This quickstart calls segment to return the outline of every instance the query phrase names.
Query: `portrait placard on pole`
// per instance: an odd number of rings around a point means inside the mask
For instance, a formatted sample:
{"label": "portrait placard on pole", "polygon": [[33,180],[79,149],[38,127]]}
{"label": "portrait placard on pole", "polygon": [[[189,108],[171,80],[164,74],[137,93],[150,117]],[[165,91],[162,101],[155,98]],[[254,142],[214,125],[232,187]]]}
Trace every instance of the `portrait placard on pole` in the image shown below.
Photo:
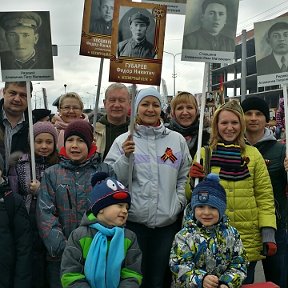
{"label": "portrait placard on pole", "polygon": [[84,7],[82,25],[82,30],[80,48],[80,55],[105,58],[110,58],[112,26],[113,20],[114,0],[85,0]]}
{"label": "portrait placard on pole", "polygon": [[218,63],[228,63],[234,61],[236,32],[239,4],[239,0],[223,0],[214,2],[210,0],[189,0],[186,5],[186,13],[184,31],[182,50],[182,60],[185,61],[205,62]]}
{"label": "portrait placard on pole", "polygon": [[161,75],[164,39],[166,19],[166,6],[154,4],[129,2],[130,1],[120,0],[115,3],[114,10],[114,21],[112,35],[110,67],[109,81],[114,82],[119,82],[137,84],[155,85],[159,86],[161,81]]}
{"label": "portrait placard on pole", "polygon": [[1,49],[0,56],[1,61],[2,81],[4,82],[27,81],[45,81],[54,79],[53,66],[52,46],[51,41],[50,16],[49,11],[18,11],[16,12],[0,12],[0,29],[2,30],[0,34],[0,45]]}
{"label": "portrait placard on pole", "polygon": [[288,17],[280,17],[275,19],[256,23],[254,24],[255,40],[256,63],[257,71],[257,83],[258,87],[273,86],[273,85],[288,84]]}
{"label": "portrait placard on pole", "polygon": [[164,5],[168,6],[167,7],[167,14],[178,14],[185,15],[186,3],[187,0],[143,0],[140,2],[153,3]]}

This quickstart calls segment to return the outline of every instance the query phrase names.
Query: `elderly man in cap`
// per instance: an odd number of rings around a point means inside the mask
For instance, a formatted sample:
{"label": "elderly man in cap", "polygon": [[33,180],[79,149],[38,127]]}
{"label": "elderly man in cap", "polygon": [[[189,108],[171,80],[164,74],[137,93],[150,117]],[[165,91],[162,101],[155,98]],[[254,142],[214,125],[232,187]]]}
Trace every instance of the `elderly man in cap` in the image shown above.
{"label": "elderly man in cap", "polygon": [[19,69],[49,69],[53,68],[52,57],[45,57],[48,55],[44,55],[47,50],[41,50],[41,58],[40,58],[36,48],[39,40],[39,35],[38,30],[42,23],[42,20],[38,13],[32,12],[7,12],[2,15],[0,19],[0,26],[5,31],[5,35],[10,51],[1,52],[1,62],[2,70]]}
{"label": "elderly man in cap", "polygon": [[155,54],[154,45],[146,39],[146,34],[149,24],[150,26],[150,21],[149,17],[138,11],[138,12],[134,14],[128,19],[131,33],[132,33],[132,37],[123,41],[118,44],[118,56],[136,57],[141,58],[154,58]]}

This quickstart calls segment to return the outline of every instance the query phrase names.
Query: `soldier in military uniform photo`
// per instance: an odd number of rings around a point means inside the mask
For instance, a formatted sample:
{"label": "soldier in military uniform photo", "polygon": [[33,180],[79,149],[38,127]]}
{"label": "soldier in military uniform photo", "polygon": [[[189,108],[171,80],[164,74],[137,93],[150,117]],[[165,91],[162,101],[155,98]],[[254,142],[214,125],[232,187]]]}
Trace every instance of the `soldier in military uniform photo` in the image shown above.
{"label": "soldier in military uniform photo", "polygon": [[150,18],[139,11],[128,18],[129,26],[132,36],[132,37],[123,41],[119,42],[118,47],[118,56],[122,56],[142,58],[154,58],[156,53],[153,44],[147,40],[146,35],[147,30],[150,24]]}
{"label": "soldier in military uniform photo", "polygon": [[269,45],[270,49],[270,53],[263,58],[257,61],[257,75],[277,74],[276,73],[288,72],[288,23],[283,21],[274,24],[270,27],[265,38],[265,42]]}
{"label": "soldier in military uniform photo", "polygon": [[52,50],[51,42],[49,43],[43,43],[41,49],[38,48],[41,36],[39,32],[40,27],[44,24],[40,15],[35,12],[7,12],[3,13],[0,13],[0,27],[4,30],[8,48],[11,50],[7,51],[2,51],[0,55],[1,59],[1,64],[2,70],[19,69],[53,69]]}
{"label": "soldier in military uniform photo", "polygon": [[[95,19],[94,15],[92,13],[92,16],[90,24],[90,32],[93,33],[107,35],[111,35],[112,29],[112,25],[114,6],[114,0],[100,0],[100,9],[98,8],[100,12],[101,16]],[[95,2],[91,4],[93,8],[97,4],[94,4]]]}
{"label": "soldier in military uniform photo", "polygon": [[200,17],[200,28],[197,30],[190,33],[184,35],[183,40],[183,49],[200,50],[228,51],[235,52],[235,40],[224,33],[223,34],[223,29],[227,23],[227,19],[229,12],[227,6],[227,1],[221,0],[204,0],[201,7],[202,13]]}

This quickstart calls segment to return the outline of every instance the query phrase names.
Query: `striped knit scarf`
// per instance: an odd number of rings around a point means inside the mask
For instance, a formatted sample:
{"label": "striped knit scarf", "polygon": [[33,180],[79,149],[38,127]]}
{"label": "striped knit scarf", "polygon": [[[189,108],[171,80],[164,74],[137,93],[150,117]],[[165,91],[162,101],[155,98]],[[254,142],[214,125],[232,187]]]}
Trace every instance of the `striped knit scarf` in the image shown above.
{"label": "striped knit scarf", "polygon": [[239,145],[232,144],[226,145],[223,143],[218,143],[216,149],[212,152],[211,161],[211,166],[217,166],[221,168],[220,171],[219,176],[221,179],[233,181],[239,181],[250,177],[249,170],[246,163],[241,156],[241,150]]}

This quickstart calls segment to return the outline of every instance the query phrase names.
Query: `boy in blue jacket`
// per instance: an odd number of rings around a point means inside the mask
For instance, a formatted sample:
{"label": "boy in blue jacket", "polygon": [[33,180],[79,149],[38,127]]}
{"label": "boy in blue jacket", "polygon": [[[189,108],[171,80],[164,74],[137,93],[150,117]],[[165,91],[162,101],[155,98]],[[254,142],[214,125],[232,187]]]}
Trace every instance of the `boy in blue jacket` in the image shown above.
{"label": "boy in blue jacket", "polygon": [[124,228],[128,215],[128,210],[131,203],[131,199],[127,189],[120,182],[113,178],[108,177],[107,173],[97,173],[93,175],[91,182],[93,189],[89,197],[90,206],[88,210],[84,215],[79,227],[72,232],[70,236],[62,257],[61,270],[62,275],[61,279],[63,287],[73,287],[84,288],[88,287],[97,288],[139,287],[142,281],[141,268],[141,252],[134,232]]}

